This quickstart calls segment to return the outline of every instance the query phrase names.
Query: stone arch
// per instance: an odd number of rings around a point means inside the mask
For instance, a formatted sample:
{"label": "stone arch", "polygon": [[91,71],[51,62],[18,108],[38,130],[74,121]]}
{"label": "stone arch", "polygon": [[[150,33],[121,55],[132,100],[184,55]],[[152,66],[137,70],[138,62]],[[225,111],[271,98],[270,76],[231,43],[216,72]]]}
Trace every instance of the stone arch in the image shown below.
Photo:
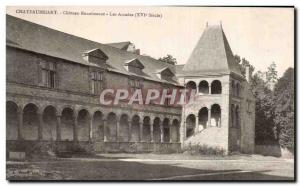
{"label": "stone arch", "polygon": [[173,119],[171,127],[172,128],[171,131],[172,132],[171,135],[172,142],[179,142],[180,140],[180,124],[179,120],[175,119]]}
{"label": "stone arch", "polygon": [[206,128],[207,127],[208,119],[208,109],[207,107],[203,107],[199,110],[198,115],[199,131],[200,131]]}
{"label": "stone arch", "polygon": [[192,136],[195,132],[196,118],[194,114],[189,114],[186,119],[186,137],[188,137]]}
{"label": "stone arch", "polygon": [[234,104],[231,104],[231,127],[235,127],[235,108]]}
{"label": "stone arch", "polygon": [[219,104],[213,104],[211,108],[211,126],[214,126],[218,127],[219,126],[220,128],[221,124],[220,126],[221,122],[221,108]]}
{"label": "stone arch", "polygon": [[199,94],[204,95],[205,94],[209,94],[209,83],[207,81],[203,80],[199,83],[198,90]]}
{"label": "stone arch", "polygon": [[[70,105],[64,105],[62,106],[61,106],[56,110],[61,111],[60,113],[62,116],[62,112],[66,109],[70,109],[74,112],[75,109],[74,106]],[[73,112],[73,114],[74,114],[74,113]]]}
{"label": "stone arch", "polygon": [[104,141],[104,129],[103,120],[104,116],[102,112],[98,110],[96,110],[93,115],[93,120],[92,124],[93,122],[92,129],[92,139],[95,141]]}
{"label": "stone arch", "polygon": [[19,122],[18,118],[19,118],[18,114],[19,110],[19,106],[13,101],[7,101],[6,104],[6,139],[9,140],[17,140],[18,138],[18,128]]}
{"label": "stone arch", "polygon": [[151,140],[151,118],[149,116],[145,116],[143,120],[143,139],[141,140],[148,142],[152,141]]}
{"label": "stone arch", "polygon": [[22,130],[23,138],[26,140],[37,140],[39,136],[39,122],[40,124],[38,113],[39,115],[39,108],[36,104],[32,103],[29,103],[24,107],[23,112],[23,125]]}
{"label": "stone arch", "polygon": [[69,141],[74,139],[74,129],[75,131],[74,122],[74,110],[72,108],[68,107],[63,107],[61,114],[61,139]]}
{"label": "stone arch", "polygon": [[153,141],[156,142],[160,142],[161,140],[161,132],[160,127],[161,119],[159,117],[155,117],[153,121]]}
{"label": "stone arch", "polygon": [[211,94],[222,94],[222,85],[220,81],[218,80],[214,80],[211,85]]}
{"label": "stone arch", "polygon": [[136,142],[140,141],[140,117],[139,115],[135,115],[132,117],[131,124],[131,141]]}
{"label": "stone arch", "polygon": [[43,129],[42,131],[43,135],[43,139],[53,141],[57,139],[57,111],[56,107],[52,105],[47,105],[49,106],[44,107],[43,112]]}
{"label": "stone arch", "polygon": [[197,87],[196,83],[193,81],[188,81],[186,84],[186,89],[196,89]]}
{"label": "stone arch", "polygon": [[120,122],[119,137],[119,141],[126,142],[128,142],[130,140],[129,129],[129,118],[128,114],[122,114],[120,118]]}
{"label": "stone arch", "polygon": [[77,120],[77,128],[78,140],[81,141],[88,141],[89,139],[90,121],[90,114],[88,110],[83,108],[82,109],[78,111]]}
{"label": "stone arch", "polygon": [[116,114],[114,112],[110,112],[107,116],[107,120],[106,133],[107,139],[110,141],[117,141],[117,123],[118,119]]}
{"label": "stone arch", "polygon": [[163,121],[162,125],[163,129],[163,142],[170,142],[170,137],[171,139],[170,132],[170,120],[169,118],[165,118]]}

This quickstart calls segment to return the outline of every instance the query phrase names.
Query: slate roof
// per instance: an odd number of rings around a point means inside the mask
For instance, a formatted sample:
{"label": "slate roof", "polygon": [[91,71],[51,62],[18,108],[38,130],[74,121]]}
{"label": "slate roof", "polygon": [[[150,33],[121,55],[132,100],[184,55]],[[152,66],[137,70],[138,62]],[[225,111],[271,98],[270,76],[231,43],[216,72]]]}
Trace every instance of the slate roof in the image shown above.
{"label": "slate roof", "polygon": [[224,73],[233,73],[241,75],[240,67],[238,65],[235,61],[234,57],[226,37],[224,33],[221,24],[216,26],[207,26],[195,47],[187,62],[184,66],[182,70],[183,74],[190,75],[201,75],[206,74],[208,75]]}
{"label": "slate roof", "polygon": [[179,76],[183,74],[183,71],[182,70],[184,66],[184,64],[177,64],[179,65],[175,65],[176,76]]}
{"label": "slate roof", "polygon": [[144,69],[145,67],[139,60],[135,58],[135,59],[130,60],[125,62],[125,64],[123,65],[127,66],[131,64],[132,65],[139,68]]}
{"label": "slate roof", "polygon": [[108,63],[108,70],[122,74],[131,75],[124,67],[125,62],[137,58],[144,66],[142,78],[160,82],[170,83],[178,85],[177,81],[168,81],[159,79],[156,74],[156,71],[166,67],[169,67],[171,71],[175,74],[175,69],[174,65],[162,62],[148,56],[144,56],[125,51],[114,47],[65,33],[40,25],[8,15],[6,15],[6,45],[12,47],[26,50],[50,56],[66,60],[71,62],[83,65],[96,66],[98,65],[94,63],[90,63],[83,59],[82,54],[87,51],[99,48],[102,51],[108,56],[107,65]]}
{"label": "slate roof", "polygon": [[125,41],[125,42],[111,43],[107,43],[105,44],[119,49],[126,50],[127,50],[128,46],[132,43],[129,41]]}

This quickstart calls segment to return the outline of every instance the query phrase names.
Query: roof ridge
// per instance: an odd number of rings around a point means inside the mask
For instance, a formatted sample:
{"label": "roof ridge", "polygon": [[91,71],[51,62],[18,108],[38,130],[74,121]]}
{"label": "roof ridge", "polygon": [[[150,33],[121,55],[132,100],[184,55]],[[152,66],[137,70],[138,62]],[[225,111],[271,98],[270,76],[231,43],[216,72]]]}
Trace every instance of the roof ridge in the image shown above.
{"label": "roof ridge", "polygon": [[228,57],[228,53],[227,55],[225,43],[226,42],[225,39],[224,35],[225,37],[225,35],[223,31],[222,25],[220,28],[222,29],[220,29],[222,40],[224,41],[222,43],[224,52],[226,57],[227,65],[227,66],[230,72],[230,67]]}

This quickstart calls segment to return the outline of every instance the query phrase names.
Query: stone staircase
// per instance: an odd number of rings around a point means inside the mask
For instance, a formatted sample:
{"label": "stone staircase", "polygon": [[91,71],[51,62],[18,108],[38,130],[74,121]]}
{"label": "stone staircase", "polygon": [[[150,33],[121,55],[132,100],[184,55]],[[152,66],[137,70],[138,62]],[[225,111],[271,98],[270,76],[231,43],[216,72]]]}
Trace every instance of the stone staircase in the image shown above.
{"label": "stone staircase", "polygon": [[227,138],[226,140],[227,135],[226,130],[225,132],[224,128],[214,127],[209,127],[205,129],[198,132],[189,137],[183,142],[183,146],[196,145],[206,145],[210,146],[227,148]]}

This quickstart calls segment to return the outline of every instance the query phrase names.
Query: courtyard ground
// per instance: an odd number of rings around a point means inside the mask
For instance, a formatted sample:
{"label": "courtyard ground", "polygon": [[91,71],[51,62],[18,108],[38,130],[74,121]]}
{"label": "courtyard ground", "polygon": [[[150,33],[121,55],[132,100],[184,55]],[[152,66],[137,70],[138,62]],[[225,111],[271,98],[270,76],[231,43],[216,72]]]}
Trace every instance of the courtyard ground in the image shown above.
{"label": "courtyard ground", "polygon": [[158,180],[162,181],[167,180],[294,180],[294,163],[293,159],[286,159],[271,157],[266,157],[258,155],[236,155],[221,157],[194,156],[183,154],[104,154],[98,154],[94,156],[81,156],[70,158],[53,158],[29,160],[23,162],[11,161],[7,161],[7,179],[12,180]]}

